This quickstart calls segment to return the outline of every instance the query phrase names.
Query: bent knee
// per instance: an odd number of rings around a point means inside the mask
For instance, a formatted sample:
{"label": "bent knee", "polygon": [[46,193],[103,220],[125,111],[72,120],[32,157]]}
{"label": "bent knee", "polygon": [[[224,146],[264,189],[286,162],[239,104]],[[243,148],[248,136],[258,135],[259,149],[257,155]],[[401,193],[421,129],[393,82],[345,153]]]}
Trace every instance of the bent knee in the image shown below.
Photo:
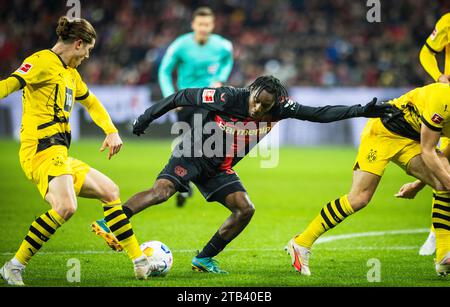
{"label": "bent knee", "polygon": [[250,220],[253,216],[255,212],[255,208],[253,204],[251,203],[247,203],[246,205],[239,208],[237,212],[238,217],[243,220]]}
{"label": "bent knee", "polygon": [[119,199],[120,199],[120,191],[118,186],[114,183],[110,183],[102,187],[100,195],[101,200],[105,203],[107,203],[115,201]]}
{"label": "bent knee", "polygon": [[169,188],[165,188],[159,187],[161,188],[152,188],[149,192],[153,193],[156,201],[157,203],[161,203],[167,201],[173,194]]}
{"label": "bent knee", "polygon": [[75,199],[69,195],[59,195],[47,194],[46,199],[50,204],[55,211],[66,221],[72,217],[75,213],[77,209],[77,204],[76,199]]}
{"label": "bent knee", "polygon": [[162,179],[156,181],[154,185],[147,193],[152,195],[158,204],[166,201],[176,192],[175,186],[168,180]]}

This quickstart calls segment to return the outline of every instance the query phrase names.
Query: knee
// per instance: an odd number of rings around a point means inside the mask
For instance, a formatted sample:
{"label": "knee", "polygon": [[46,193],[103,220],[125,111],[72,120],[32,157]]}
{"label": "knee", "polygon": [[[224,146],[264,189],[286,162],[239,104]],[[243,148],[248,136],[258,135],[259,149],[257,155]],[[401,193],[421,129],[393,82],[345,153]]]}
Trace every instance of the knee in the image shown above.
{"label": "knee", "polygon": [[150,190],[152,194],[153,194],[155,199],[158,204],[166,201],[170,198],[173,193],[170,192],[170,189],[164,188],[165,187],[161,187],[157,188],[153,188]]}
{"label": "knee", "polygon": [[47,194],[46,198],[47,200],[51,205],[54,210],[66,221],[72,217],[75,213],[77,209],[77,204],[75,199],[69,195],[58,195],[58,196],[50,194]]}
{"label": "knee", "polygon": [[115,183],[111,182],[102,187],[101,196],[101,200],[105,203],[112,202],[118,200],[120,197],[120,192],[119,188]]}
{"label": "knee", "polygon": [[152,200],[158,204],[167,201],[176,191],[174,185],[170,181],[164,180],[159,181],[159,179],[154,185],[147,193],[150,195]]}
{"label": "knee", "polygon": [[239,208],[237,211],[237,215],[239,219],[247,221],[251,220],[255,212],[255,208],[253,204],[251,203],[247,203],[243,206],[239,207]]}
{"label": "knee", "polygon": [[63,219],[67,221],[69,219],[74,215],[77,209],[77,205],[75,204],[71,205],[67,205],[63,207],[60,207],[62,211],[61,213],[57,211]]}

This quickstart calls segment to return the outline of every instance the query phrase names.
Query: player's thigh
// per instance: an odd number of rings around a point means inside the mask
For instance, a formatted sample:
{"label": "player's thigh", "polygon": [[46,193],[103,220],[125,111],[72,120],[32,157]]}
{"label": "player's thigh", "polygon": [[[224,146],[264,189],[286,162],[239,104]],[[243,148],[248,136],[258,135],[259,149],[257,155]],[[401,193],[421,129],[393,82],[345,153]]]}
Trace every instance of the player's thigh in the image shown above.
{"label": "player's thigh", "polygon": [[50,181],[48,185],[48,190],[45,196],[45,199],[58,214],[66,220],[72,216],[75,212],[77,208],[77,201],[74,186],[73,176],[69,174],[53,177]]}
{"label": "player's thigh", "polygon": [[159,180],[166,179],[159,183],[163,184],[168,181],[170,181],[178,192],[187,192],[190,191],[189,182],[194,180],[201,176],[202,168],[195,163],[194,158],[182,157],[176,157],[172,155],[164,168],[157,177],[157,183]]}
{"label": "player's thigh", "polygon": [[87,173],[80,191],[79,194],[80,197],[98,199],[105,203],[111,202],[116,200],[120,198],[118,186],[107,176],[94,168],[90,168],[88,173]]}
{"label": "player's thigh", "polygon": [[[445,190],[443,186],[438,179],[434,176],[432,172],[425,164],[421,155],[420,154],[413,157],[408,165],[407,173],[411,175],[425,183],[430,186],[436,190]],[[444,156],[440,155],[440,159],[445,168],[450,172],[450,168],[448,160]]]}
{"label": "player's thigh", "polygon": [[353,168],[355,170],[360,170],[380,176],[382,176],[388,163],[397,155],[397,153],[403,149],[405,140],[402,138],[393,134],[385,128],[379,119],[370,119],[366,125],[361,135],[361,140],[356,159]]}
{"label": "player's thigh", "polygon": [[210,177],[198,181],[194,181],[199,190],[208,202],[217,201],[233,212],[238,211],[245,211],[247,212],[254,211],[254,207],[238,175],[231,169],[223,171]]}

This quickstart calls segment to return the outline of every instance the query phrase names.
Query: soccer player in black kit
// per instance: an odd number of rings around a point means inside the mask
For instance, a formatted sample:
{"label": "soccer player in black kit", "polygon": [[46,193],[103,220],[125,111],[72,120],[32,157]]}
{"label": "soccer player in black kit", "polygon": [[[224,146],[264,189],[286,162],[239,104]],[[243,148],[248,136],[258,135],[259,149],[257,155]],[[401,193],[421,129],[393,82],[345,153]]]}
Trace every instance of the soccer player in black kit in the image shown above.
{"label": "soccer player in black kit", "polygon": [[[185,89],[159,101],[146,110],[133,124],[133,133],[139,136],[147,129],[150,123],[167,112],[178,107],[198,106],[209,111],[203,122],[203,126],[215,127],[220,131],[223,142],[215,142],[223,148],[214,148],[214,155],[204,152],[202,146],[213,134],[203,132],[200,138],[193,133],[187,133],[186,137],[190,138],[190,142],[183,141],[178,144],[167,164],[158,176],[152,188],[134,195],[123,205],[123,210],[128,218],[151,206],[165,202],[177,192],[183,192],[187,190],[191,181],[195,184],[208,202],[217,201],[230,210],[231,214],[220,227],[203,249],[192,261],[192,268],[197,271],[216,273],[227,273],[220,268],[214,257],[244,229],[253,216],[255,209],[242,183],[233,168],[270,130],[277,121],[288,118],[324,123],[356,117],[373,117],[390,116],[392,108],[389,104],[377,103],[375,98],[366,105],[310,107],[302,105],[289,99],[287,91],[278,79],[272,76],[263,76],[258,78],[247,88],[222,87],[218,88],[199,88]],[[102,219],[91,224],[94,232],[104,238],[110,247],[120,249],[120,246]],[[190,148],[186,148],[187,142]]]}

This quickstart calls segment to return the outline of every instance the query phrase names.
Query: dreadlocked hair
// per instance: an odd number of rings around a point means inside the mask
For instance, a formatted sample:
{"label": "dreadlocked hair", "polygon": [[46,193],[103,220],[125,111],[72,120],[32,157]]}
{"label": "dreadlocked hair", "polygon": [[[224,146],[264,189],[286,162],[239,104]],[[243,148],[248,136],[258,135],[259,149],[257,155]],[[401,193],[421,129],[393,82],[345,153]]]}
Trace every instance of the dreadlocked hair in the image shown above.
{"label": "dreadlocked hair", "polygon": [[259,77],[252,83],[248,87],[250,91],[256,91],[256,97],[260,94],[263,89],[274,96],[276,102],[280,102],[284,100],[288,95],[287,89],[285,87],[280,81],[280,80],[273,76],[269,75],[270,76],[263,76]]}

